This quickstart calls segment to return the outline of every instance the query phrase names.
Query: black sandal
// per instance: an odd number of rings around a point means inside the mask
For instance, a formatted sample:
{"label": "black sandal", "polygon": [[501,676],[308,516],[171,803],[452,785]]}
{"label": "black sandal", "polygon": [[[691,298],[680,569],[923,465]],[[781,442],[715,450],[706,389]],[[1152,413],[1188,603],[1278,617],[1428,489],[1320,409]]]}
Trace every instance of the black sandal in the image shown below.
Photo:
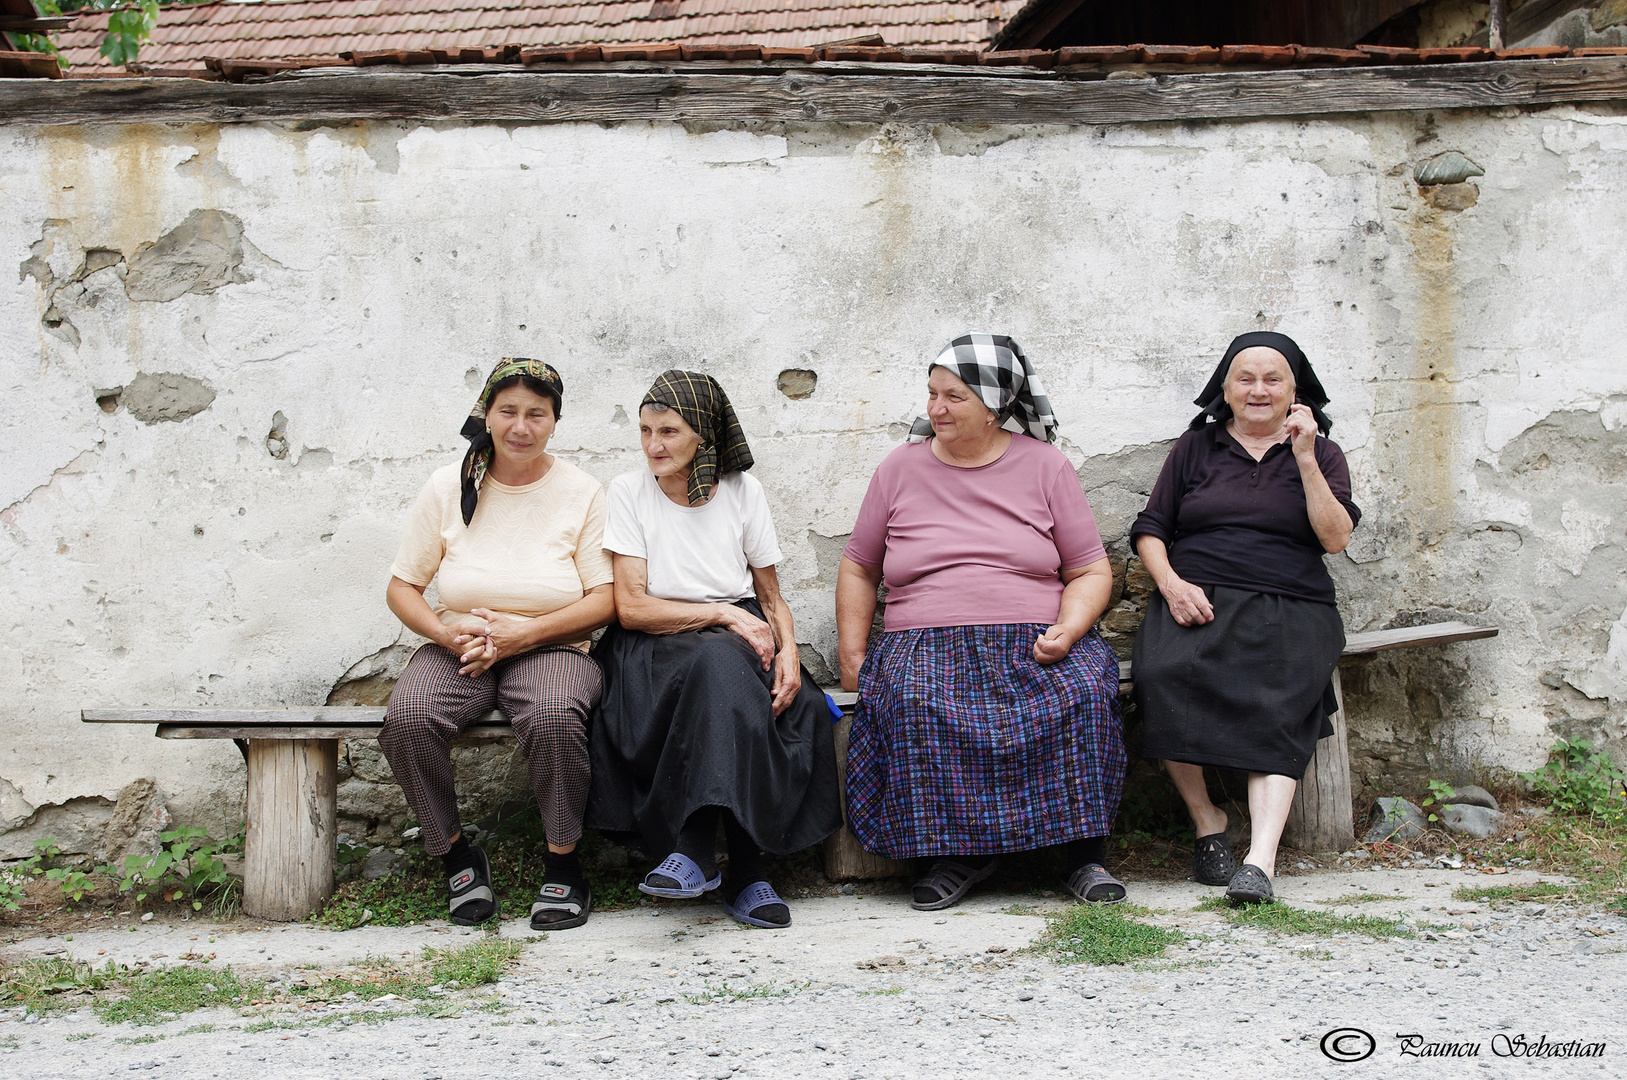
{"label": "black sandal", "polygon": [[1073,871],[1065,880],[1066,889],[1079,901],[1094,904],[1114,904],[1123,901],[1127,895],[1126,887],[1108,872],[1101,864],[1085,863]]}
{"label": "black sandal", "polygon": [[531,907],[530,926],[535,931],[548,931],[568,929],[581,926],[587,921],[591,910],[591,887],[586,885],[580,886],[555,883],[544,883],[539,890],[537,899]]}
{"label": "black sandal", "polygon": [[1227,899],[1236,904],[1274,903],[1274,893],[1271,881],[1261,868],[1245,863],[1238,870],[1229,884],[1226,895]]}
{"label": "black sandal", "polygon": [[[477,846],[471,846],[470,851],[476,861],[474,865],[450,876],[448,881],[449,893],[449,919],[454,924],[468,926],[479,925],[499,915],[499,904],[491,887],[492,879],[489,861],[483,850]],[[489,910],[478,905],[483,901]]]}
{"label": "black sandal", "polygon": [[[982,866],[976,867],[948,858],[940,858],[934,862],[928,874],[912,886],[911,908],[926,911],[943,909],[958,903],[973,885],[989,877],[998,865],[998,858],[990,857]],[[915,895],[917,890],[928,892],[936,897],[924,902]]]}
{"label": "black sandal", "polygon": [[1226,833],[1222,832],[1197,837],[1195,844],[1194,877],[1201,884],[1215,886],[1229,885],[1238,870],[1238,865],[1226,838]]}

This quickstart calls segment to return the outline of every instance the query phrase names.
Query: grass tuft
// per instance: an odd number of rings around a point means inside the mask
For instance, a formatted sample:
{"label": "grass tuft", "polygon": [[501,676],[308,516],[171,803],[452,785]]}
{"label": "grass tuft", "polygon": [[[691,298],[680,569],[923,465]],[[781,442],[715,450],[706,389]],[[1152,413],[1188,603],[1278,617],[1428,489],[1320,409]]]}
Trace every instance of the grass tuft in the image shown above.
{"label": "grass tuft", "polygon": [[455,982],[464,988],[497,982],[507,968],[521,953],[523,946],[520,942],[493,937],[487,937],[460,948],[446,951],[430,949],[425,950],[434,982],[443,985]]}
{"label": "grass tuft", "polygon": [[1056,915],[1047,916],[1048,927],[1039,944],[1039,949],[1061,963],[1124,964],[1160,956],[1169,945],[1185,940],[1182,933],[1139,922],[1134,916],[1149,914],[1147,909],[1127,904],[1106,905],[1080,904]]}
{"label": "grass tuft", "polygon": [[1396,897],[1391,897],[1369,893],[1351,893],[1335,898],[1316,901],[1316,903],[1328,906],[1353,906],[1366,903],[1379,902],[1397,899]]}
{"label": "grass tuft", "polygon": [[214,969],[191,967],[175,967],[147,973],[127,975],[119,980],[124,997],[97,1001],[94,1007],[97,1016],[105,1023],[114,1024],[126,1022],[138,1025],[163,1023],[182,1013],[210,1007],[234,1005],[233,999],[247,996],[259,984],[245,984],[228,968]]}
{"label": "grass tuft", "polygon": [[1210,897],[1199,903],[1197,910],[1216,911],[1232,924],[1254,926],[1287,934],[1329,936],[1339,933],[1361,934],[1377,938],[1412,938],[1416,934],[1399,920],[1367,915],[1345,916],[1293,907],[1279,901],[1265,904],[1234,905],[1223,897]]}
{"label": "grass tuft", "polygon": [[1460,886],[1453,890],[1452,898],[1459,901],[1478,903],[1540,901],[1569,897],[1575,893],[1573,889],[1551,883],[1537,882],[1537,883],[1480,887]]}

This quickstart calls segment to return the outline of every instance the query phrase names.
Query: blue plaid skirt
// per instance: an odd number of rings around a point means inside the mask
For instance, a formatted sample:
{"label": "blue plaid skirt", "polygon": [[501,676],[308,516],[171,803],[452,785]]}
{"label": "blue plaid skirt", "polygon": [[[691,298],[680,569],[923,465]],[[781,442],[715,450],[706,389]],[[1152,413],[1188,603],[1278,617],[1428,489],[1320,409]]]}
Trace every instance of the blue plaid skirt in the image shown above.
{"label": "blue plaid skirt", "polygon": [[1034,623],[917,629],[884,633],[872,643],[859,677],[859,700],[849,740],[847,785],[849,822],[864,849],[890,858],[1027,851],[1110,832],[1118,812],[1127,764],[1118,695],[1118,665],[1114,653],[1094,630],[1074,645],[1065,659],[1047,668],[1033,660],[1032,645],[1048,627]]}

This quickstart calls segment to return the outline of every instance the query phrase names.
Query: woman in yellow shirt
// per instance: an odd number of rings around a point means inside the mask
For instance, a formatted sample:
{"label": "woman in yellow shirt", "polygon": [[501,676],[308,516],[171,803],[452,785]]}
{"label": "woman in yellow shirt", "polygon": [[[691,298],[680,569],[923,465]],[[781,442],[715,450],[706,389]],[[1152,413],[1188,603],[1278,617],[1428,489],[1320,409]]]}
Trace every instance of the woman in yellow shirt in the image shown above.
{"label": "woman in yellow shirt", "polygon": [[[507,357],[491,372],[462,434],[472,442],[461,468],[449,465],[433,473],[411,512],[387,591],[388,605],[407,628],[429,640],[413,656],[391,695],[379,743],[419,822],[426,851],[441,856],[448,878],[450,919],[471,926],[498,915],[488,858],[462,834],[449,743],[494,707],[507,715],[523,753],[545,828],[548,850],[543,882],[530,917],[535,930],[566,929],[587,921],[592,897],[576,854],[590,778],[586,721],[602,690],[602,674],[586,651],[590,634],[613,618],[612,566],[602,547],[606,500],[599,482],[545,450],[561,413],[562,381],[550,364]],[[440,600],[433,608],[423,593],[434,579]]]}

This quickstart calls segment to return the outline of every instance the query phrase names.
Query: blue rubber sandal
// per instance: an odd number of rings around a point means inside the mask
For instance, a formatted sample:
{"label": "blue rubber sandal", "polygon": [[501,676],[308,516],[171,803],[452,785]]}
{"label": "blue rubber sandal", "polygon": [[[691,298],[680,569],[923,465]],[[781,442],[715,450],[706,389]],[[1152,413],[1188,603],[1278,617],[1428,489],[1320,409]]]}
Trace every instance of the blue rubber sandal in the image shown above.
{"label": "blue rubber sandal", "polygon": [[[711,879],[706,879],[699,865],[693,860],[679,852],[674,852],[646,876],[638,885],[639,890],[650,895],[669,898],[690,899],[699,897],[705,892],[717,889],[722,883],[722,873],[717,871]],[[658,875],[680,883],[678,889],[650,884],[650,879]]]}
{"label": "blue rubber sandal", "polygon": [[790,925],[789,919],[784,923],[776,923],[754,917],[753,913],[766,906],[777,905],[789,907],[767,881],[757,881],[742,889],[731,906],[727,900],[723,901],[724,910],[732,919],[747,925],[768,929],[780,929]]}

